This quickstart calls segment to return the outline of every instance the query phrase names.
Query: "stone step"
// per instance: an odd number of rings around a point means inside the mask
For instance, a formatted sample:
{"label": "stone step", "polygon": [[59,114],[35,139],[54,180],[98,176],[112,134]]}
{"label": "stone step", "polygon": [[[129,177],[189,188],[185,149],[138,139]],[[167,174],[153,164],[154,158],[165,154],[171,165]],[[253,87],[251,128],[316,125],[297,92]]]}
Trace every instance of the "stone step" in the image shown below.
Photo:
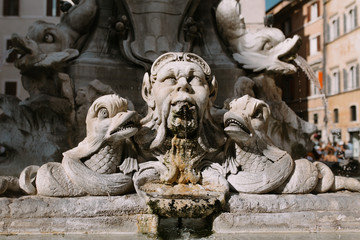
{"label": "stone step", "polygon": [[[63,198],[32,196],[25,196],[18,198],[0,197],[0,234],[20,234],[29,233],[33,234],[44,233],[87,233],[91,234],[112,233],[145,233],[156,234],[159,230],[160,218],[151,212],[144,202],[135,194],[123,196],[92,196],[73,198]],[[276,232],[358,232],[360,228],[360,193],[345,192],[320,194],[316,195],[312,194],[297,195],[293,194],[284,195],[268,194],[259,195],[255,194],[229,194],[224,211],[213,217],[214,221],[212,228],[215,233]],[[193,220],[187,218],[188,222]]]}

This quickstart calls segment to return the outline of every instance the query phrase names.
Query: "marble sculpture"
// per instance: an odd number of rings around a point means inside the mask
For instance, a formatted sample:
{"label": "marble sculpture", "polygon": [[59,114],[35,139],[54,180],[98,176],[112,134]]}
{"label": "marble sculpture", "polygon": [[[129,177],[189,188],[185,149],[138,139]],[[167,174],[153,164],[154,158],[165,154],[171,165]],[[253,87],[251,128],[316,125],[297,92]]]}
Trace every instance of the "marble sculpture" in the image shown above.
{"label": "marble sculpture", "polygon": [[[256,31],[247,31],[239,0],[219,0],[214,15],[218,32],[231,56],[216,59],[209,49],[214,50],[208,38],[216,31],[205,32],[195,13],[197,8],[210,16],[209,3],[202,1],[158,1],[141,3],[137,1],[80,0],[68,7],[57,25],[39,21],[29,28],[28,36],[23,38],[15,33],[12,38],[14,49],[21,55],[14,64],[21,70],[23,87],[29,92],[29,98],[24,101],[6,96],[0,96],[0,124],[2,131],[0,135],[0,174],[13,176],[0,176],[0,195],[7,191],[24,192],[30,195],[65,197],[123,195],[136,192],[148,205],[152,212],[162,217],[192,217],[203,218],[223,209],[229,191],[244,193],[319,193],[342,190],[360,191],[360,182],[353,178],[335,176],[325,164],[298,158],[309,145],[310,139],[305,138],[315,131],[315,127],[299,118],[281,99],[281,92],[274,82],[277,75],[295,73],[296,67],[291,60],[295,58],[301,42],[298,36],[287,39],[279,29],[263,28]],[[143,75],[142,85],[137,88],[146,104],[146,111],[137,113],[128,96],[119,97],[112,87],[98,80],[88,79],[85,86],[71,78],[82,70],[97,66],[104,64],[95,70],[104,73],[113,66],[122,66],[121,75],[132,74],[133,80]],[[213,67],[217,68],[217,61],[230,67],[216,71],[234,78],[233,94],[219,107],[215,103],[219,90]],[[182,27],[160,30],[152,26],[152,20],[170,21]],[[14,169],[16,162],[22,169],[21,174]],[[122,56],[115,60],[109,57],[117,54]],[[149,30],[149,36],[143,35],[143,29]],[[136,85],[129,82],[131,93]],[[9,151],[19,152],[14,158]],[[210,64],[205,58],[215,60]],[[112,12],[111,18],[103,17]],[[163,11],[155,11],[160,5]]]}
{"label": "marble sculpture", "polygon": [[37,194],[47,196],[59,196],[108,195],[113,195],[124,194],[133,190],[132,181],[132,176],[133,172],[138,170],[138,166],[136,154],[133,143],[128,139],[137,132],[138,116],[136,112],[127,110],[127,100],[114,95],[106,95],[95,100],[89,110],[86,121],[87,129],[87,137],[75,148],[63,153],[64,157],[62,163],[52,162],[46,164],[40,167],[32,165],[24,169],[20,176],[19,181],[20,187],[29,194]]}
{"label": "marble sculpture", "polygon": [[225,132],[229,137],[226,149],[225,171],[229,174],[227,179],[232,187],[238,192],[251,193],[265,193],[269,192],[288,193],[304,193],[315,192],[319,193],[331,190],[336,191],[343,189],[358,191],[360,190],[360,182],[355,179],[338,176],[334,176],[330,168],[323,163],[319,162],[312,163],[306,159],[293,160],[288,153],[276,147],[267,135],[268,120],[270,115],[270,108],[265,102],[246,95],[242,97],[234,100],[230,104],[230,110],[224,115]]}
{"label": "marble sculpture", "polygon": [[[127,111],[127,100],[114,95],[106,95],[95,100],[90,108],[86,119],[87,133],[86,137],[77,147],[64,153],[63,163],[48,163],[40,167],[32,166],[26,167],[20,176],[20,187],[28,193],[49,196],[116,195],[127,193],[134,189],[145,198],[164,187],[157,195],[166,194],[180,195],[169,190],[173,186],[190,186],[187,192],[191,192],[199,186],[206,186],[207,191],[221,194],[215,198],[223,199],[230,187],[236,191],[246,193],[300,193],[336,191],[342,189],[360,191],[360,183],[356,179],[335,176],[327,166],[320,162],[312,163],[305,159],[294,160],[287,152],[275,146],[267,134],[268,121],[271,114],[269,106],[263,101],[247,95],[230,102],[230,109],[224,116],[224,130],[215,125],[210,114],[210,109],[216,96],[217,84],[209,66],[202,58],[193,53],[171,52],[162,55],[154,61],[150,73],[144,75],[142,94],[149,107],[148,114],[140,122],[139,127],[136,111]],[[226,145],[224,131],[228,137]]]}

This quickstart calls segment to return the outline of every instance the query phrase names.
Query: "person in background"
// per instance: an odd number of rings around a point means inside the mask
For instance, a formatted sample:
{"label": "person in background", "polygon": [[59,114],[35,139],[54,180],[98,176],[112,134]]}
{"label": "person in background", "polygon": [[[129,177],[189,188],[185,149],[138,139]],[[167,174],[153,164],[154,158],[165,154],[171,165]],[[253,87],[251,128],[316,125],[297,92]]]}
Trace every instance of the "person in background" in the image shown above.
{"label": "person in background", "polygon": [[328,145],[325,150],[326,154],[327,153],[324,158],[324,161],[331,162],[337,162],[338,160],[336,156],[335,155],[335,149],[331,146],[329,147]]}

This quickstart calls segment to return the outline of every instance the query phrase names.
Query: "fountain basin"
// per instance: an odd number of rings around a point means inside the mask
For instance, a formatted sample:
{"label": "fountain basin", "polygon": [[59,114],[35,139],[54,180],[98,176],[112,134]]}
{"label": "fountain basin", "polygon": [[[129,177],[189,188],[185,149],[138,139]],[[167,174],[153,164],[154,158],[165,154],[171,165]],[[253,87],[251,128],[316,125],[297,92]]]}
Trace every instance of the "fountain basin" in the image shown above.
{"label": "fountain basin", "polygon": [[151,211],[153,213],[160,216],[169,218],[173,217],[188,218],[204,218],[214,213],[221,211],[221,210],[225,204],[225,192],[221,186],[215,186],[215,184],[208,185],[190,184],[186,184],[168,185],[160,183],[149,182],[143,185],[139,188],[145,193],[145,200]]}

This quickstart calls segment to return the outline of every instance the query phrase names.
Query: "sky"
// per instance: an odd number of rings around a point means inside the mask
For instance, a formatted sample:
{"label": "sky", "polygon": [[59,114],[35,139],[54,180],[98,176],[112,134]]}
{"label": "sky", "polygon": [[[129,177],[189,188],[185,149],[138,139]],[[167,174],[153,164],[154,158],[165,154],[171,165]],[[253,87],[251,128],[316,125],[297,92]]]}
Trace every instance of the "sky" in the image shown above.
{"label": "sky", "polygon": [[268,10],[278,3],[282,1],[280,0],[265,0],[266,11]]}

